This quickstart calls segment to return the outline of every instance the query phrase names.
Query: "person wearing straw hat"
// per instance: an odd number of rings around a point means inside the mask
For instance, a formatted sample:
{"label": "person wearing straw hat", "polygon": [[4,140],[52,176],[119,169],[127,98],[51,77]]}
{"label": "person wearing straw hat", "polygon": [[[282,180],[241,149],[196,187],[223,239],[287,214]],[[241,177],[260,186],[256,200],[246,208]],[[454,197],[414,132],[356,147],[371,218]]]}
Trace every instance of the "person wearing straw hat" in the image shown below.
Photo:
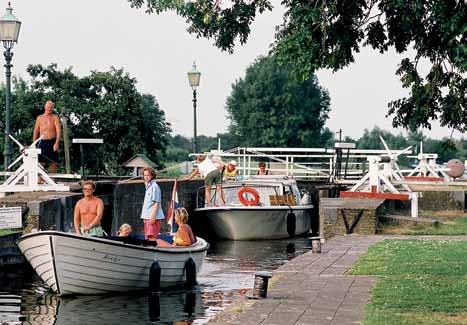
{"label": "person wearing straw hat", "polygon": [[237,163],[235,160],[231,160],[226,166],[226,167],[223,174],[225,179],[228,180],[232,180],[236,179],[237,176],[239,176],[239,172],[237,168]]}

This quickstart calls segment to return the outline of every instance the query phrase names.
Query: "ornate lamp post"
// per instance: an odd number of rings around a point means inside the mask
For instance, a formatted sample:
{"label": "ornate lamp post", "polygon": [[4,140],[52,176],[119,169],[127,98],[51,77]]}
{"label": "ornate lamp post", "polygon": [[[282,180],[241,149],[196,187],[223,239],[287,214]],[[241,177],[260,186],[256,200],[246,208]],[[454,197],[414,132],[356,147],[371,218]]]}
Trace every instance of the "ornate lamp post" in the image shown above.
{"label": "ornate lamp post", "polygon": [[11,148],[11,144],[9,136],[10,132],[10,107],[11,85],[11,69],[12,65],[11,62],[13,55],[11,51],[14,45],[18,40],[21,23],[12,13],[12,9],[10,3],[8,3],[8,8],[6,8],[6,12],[0,19],[0,42],[1,40],[5,49],[4,55],[6,62],[5,66],[6,70],[6,93],[5,100],[6,114],[5,137],[4,160],[4,170],[6,171],[11,160],[12,153]]}
{"label": "ornate lamp post", "polygon": [[201,73],[200,72],[196,70],[196,65],[194,61],[192,71],[188,72],[187,74],[189,82],[189,84],[191,87],[193,91],[193,100],[194,122],[194,127],[193,148],[193,152],[196,153],[198,152],[197,141],[197,121],[196,116],[197,90],[198,86],[199,86]]}

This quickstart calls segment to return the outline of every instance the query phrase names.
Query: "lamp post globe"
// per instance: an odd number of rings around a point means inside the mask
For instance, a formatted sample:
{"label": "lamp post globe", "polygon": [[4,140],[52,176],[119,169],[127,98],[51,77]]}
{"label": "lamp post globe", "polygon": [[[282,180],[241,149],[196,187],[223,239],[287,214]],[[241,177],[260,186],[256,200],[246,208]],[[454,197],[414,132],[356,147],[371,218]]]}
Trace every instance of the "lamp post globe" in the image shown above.
{"label": "lamp post globe", "polygon": [[12,49],[15,42],[17,44],[21,23],[12,13],[13,10],[10,3],[8,3],[8,8],[6,8],[6,12],[0,19],[0,40],[2,42],[5,49],[4,54],[6,62],[5,66],[6,82],[5,109],[5,117],[6,121],[5,125],[4,170],[7,171],[12,156],[11,145],[9,135],[11,131],[10,101],[11,95],[11,69],[12,65],[11,62],[13,55]]}
{"label": "lamp post globe", "polygon": [[194,122],[194,126],[193,147],[193,152],[196,153],[198,152],[197,139],[197,123],[196,116],[197,94],[197,89],[200,83],[200,78],[201,74],[196,68],[196,64],[194,61],[193,65],[192,70],[187,73],[189,84],[193,91],[193,104]]}

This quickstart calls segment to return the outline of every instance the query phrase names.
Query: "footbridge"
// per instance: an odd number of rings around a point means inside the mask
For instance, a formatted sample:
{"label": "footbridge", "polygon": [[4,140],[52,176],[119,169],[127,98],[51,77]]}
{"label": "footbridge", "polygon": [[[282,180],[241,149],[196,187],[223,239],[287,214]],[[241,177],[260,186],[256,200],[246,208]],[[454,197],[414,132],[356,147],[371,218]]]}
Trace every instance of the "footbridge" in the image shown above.
{"label": "footbridge", "polygon": [[[274,175],[282,175],[301,180],[313,180],[319,182],[337,183],[342,182],[354,183],[364,175],[368,169],[368,156],[373,156],[388,155],[388,150],[378,150],[356,149],[353,143],[342,143],[336,143],[335,148],[278,148],[256,147],[239,147],[224,151],[219,150],[215,150],[205,153],[211,156],[220,156],[225,163],[231,160],[237,161],[237,168],[241,176],[248,176],[256,174],[260,162],[265,162],[268,170]],[[400,151],[394,150],[390,151],[395,154]]]}

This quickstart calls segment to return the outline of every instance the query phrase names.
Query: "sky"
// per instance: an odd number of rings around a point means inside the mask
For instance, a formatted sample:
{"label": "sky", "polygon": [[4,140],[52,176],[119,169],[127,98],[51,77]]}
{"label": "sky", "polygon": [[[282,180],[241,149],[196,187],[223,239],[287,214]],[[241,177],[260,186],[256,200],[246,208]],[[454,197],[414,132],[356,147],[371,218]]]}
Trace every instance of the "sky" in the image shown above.
{"label": "sky", "polygon": [[[107,71],[112,67],[122,68],[138,81],[137,86],[140,92],[154,94],[175,134],[193,137],[193,125],[192,91],[188,84],[187,73],[191,69],[194,60],[202,76],[198,93],[197,124],[198,134],[211,136],[227,131],[229,122],[226,116],[225,104],[234,83],[245,76],[246,69],[258,56],[267,54],[274,39],[275,26],[282,22],[284,9],[277,5],[281,1],[275,1],[275,9],[258,17],[252,26],[252,32],[246,45],[236,47],[234,54],[223,53],[213,45],[213,40],[199,39],[185,31],[188,26],[183,19],[172,13],[164,13],[160,15],[147,15],[144,10],[131,8],[126,0],[77,0],[73,1],[53,0],[12,0],[13,13],[22,23],[18,44],[14,48],[12,75],[28,79],[27,64],[48,64],[57,63],[61,70],[73,66],[73,72],[80,76],[88,75],[92,70]],[[387,104],[390,100],[399,98],[407,93],[401,86],[395,72],[401,57],[393,53],[383,55],[364,48],[356,57],[356,63],[335,73],[328,71],[318,71],[317,76],[321,85],[328,90],[331,97],[331,111],[326,126],[336,132],[341,128],[344,136],[358,138],[363,135],[364,129],[372,129],[375,125],[396,134],[404,130],[391,128],[391,118],[386,118]],[[425,135],[434,138],[448,137],[452,133],[450,129],[434,126],[432,131],[424,131]],[[0,73],[0,83],[5,81],[3,66]],[[9,1],[3,0],[2,16]],[[459,137],[459,133],[455,131],[454,136]]]}

